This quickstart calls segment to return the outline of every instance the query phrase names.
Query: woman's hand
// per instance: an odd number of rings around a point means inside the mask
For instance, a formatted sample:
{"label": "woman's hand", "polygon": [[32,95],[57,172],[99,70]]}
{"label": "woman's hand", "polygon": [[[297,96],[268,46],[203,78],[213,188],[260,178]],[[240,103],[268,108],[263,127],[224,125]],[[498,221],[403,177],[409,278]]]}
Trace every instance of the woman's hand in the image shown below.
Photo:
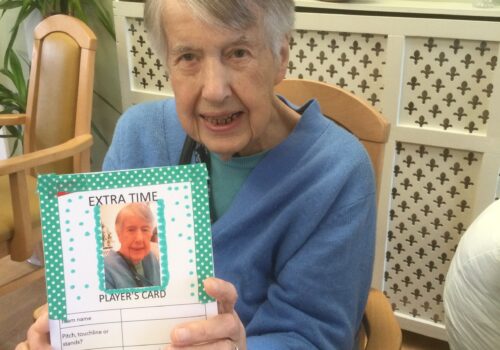
{"label": "woman's hand", "polygon": [[179,349],[216,350],[246,350],[246,335],[244,327],[239,317],[234,309],[238,296],[235,287],[230,283],[220,279],[214,278],[209,278],[204,281],[204,286],[206,293],[216,299],[218,303],[219,315],[205,320],[191,322],[179,325],[172,330],[171,335],[171,345],[166,349],[173,350]]}
{"label": "woman's hand", "polygon": [[16,346],[15,350],[51,350],[52,348],[49,342],[49,329],[48,312],[48,308],[47,304],[45,304],[40,315],[28,330],[27,335],[27,340],[21,343]]}
{"label": "woman's hand", "polygon": [[[246,336],[244,327],[234,309],[234,306],[237,300],[237,293],[235,288],[231,283],[215,278],[209,278],[204,281],[204,286],[207,293],[218,301],[219,315],[206,320],[197,321],[191,322],[177,326],[171,333],[171,342],[170,350],[191,348],[195,349],[204,350],[214,349],[219,350],[246,350]],[[29,328],[26,341],[17,345],[16,350],[48,350],[52,349],[49,342],[49,334],[48,311],[46,304],[41,314],[32,326]]]}

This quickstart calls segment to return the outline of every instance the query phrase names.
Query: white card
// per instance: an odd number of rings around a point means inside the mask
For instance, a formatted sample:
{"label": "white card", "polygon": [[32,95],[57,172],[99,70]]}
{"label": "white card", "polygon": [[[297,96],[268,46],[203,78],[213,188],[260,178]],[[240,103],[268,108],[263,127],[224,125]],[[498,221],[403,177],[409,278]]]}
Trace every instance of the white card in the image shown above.
{"label": "white card", "polygon": [[204,291],[202,281],[213,274],[213,267],[208,192],[206,184],[207,172],[203,164],[82,174],[56,175],[40,175],[38,189],[40,197],[51,336],[51,343],[54,349],[161,349],[170,342],[170,330],[178,323],[207,318],[218,313],[216,303]]}

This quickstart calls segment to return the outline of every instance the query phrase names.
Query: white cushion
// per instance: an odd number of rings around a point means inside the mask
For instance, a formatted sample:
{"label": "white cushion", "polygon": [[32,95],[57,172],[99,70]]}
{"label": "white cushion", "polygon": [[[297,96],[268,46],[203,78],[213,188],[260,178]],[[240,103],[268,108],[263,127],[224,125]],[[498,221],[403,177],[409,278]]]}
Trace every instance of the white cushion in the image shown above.
{"label": "white cushion", "polygon": [[446,278],[444,294],[445,321],[451,349],[456,350],[468,349],[495,350],[500,349],[500,200],[496,200],[477,217],[461,239],[458,246]]}

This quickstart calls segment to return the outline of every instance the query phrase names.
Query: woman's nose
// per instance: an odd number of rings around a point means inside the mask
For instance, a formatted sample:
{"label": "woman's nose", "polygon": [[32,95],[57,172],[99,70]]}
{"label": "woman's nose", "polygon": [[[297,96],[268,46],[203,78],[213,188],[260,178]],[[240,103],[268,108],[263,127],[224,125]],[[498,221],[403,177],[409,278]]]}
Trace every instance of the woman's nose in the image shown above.
{"label": "woman's nose", "polygon": [[144,234],[141,230],[137,229],[139,230],[134,230],[132,235],[135,240],[142,240],[144,235]]}
{"label": "woman's nose", "polygon": [[207,62],[204,68],[202,92],[202,97],[208,101],[217,103],[222,102],[231,94],[230,81],[230,75],[227,69],[221,61],[215,59]]}

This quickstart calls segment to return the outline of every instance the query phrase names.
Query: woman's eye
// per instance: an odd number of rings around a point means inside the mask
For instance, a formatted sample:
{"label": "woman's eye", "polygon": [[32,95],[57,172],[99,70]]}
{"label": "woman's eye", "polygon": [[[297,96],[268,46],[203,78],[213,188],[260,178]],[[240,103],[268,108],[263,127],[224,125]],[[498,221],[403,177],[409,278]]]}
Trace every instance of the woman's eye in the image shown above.
{"label": "woman's eye", "polygon": [[189,53],[182,55],[180,59],[186,61],[191,61],[195,59],[193,58],[195,58],[193,54]]}
{"label": "woman's eye", "polygon": [[233,56],[237,58],[241,58],[245,57],[247,53],[246,50],[242,49],[237,49],[233,51]]}

